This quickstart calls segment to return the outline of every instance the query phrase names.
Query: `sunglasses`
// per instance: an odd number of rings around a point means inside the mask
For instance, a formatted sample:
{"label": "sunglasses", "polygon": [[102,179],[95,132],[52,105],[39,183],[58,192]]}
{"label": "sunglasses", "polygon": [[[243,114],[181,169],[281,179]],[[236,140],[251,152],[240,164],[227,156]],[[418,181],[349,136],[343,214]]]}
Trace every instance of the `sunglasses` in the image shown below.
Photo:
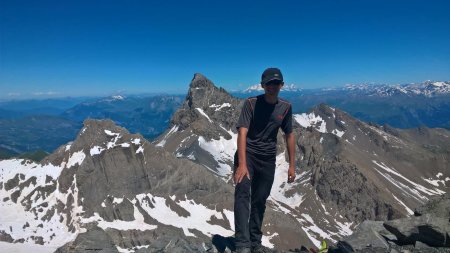
{"label": "sunglasses", "polygon": [[282,84],[283,82],[282,81],[274,80],[275,81],[271,81],[267,83],[266,82],[266,86],[277,86]]}

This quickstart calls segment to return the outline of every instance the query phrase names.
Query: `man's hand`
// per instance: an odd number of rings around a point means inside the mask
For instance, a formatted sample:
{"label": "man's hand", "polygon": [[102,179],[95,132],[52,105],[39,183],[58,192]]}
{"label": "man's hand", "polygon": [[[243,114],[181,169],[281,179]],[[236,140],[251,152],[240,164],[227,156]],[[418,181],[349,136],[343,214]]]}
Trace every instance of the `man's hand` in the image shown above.
{"label": "man's hand", "polygon": [[237,169],[234,176],[234,180],[235,184],[237,184],[241,182],[244,178],[246,175],[249,180],[250,180],[250,175],[247,166],[244,166],[240,165]]}
{"label": "man's hand", "polygon": [[288,170],[288,183],[290,183],[294,182],[296,176],[295,173],[295,168],[294,166],[290,166]]}

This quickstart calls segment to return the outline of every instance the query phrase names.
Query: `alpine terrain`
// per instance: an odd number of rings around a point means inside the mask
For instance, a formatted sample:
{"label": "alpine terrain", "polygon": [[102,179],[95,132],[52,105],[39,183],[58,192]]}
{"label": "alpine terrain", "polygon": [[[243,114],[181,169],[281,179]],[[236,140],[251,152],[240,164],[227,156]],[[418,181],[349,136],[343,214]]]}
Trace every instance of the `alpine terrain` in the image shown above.
{"label": "alpine terrain", "polygon": [[[235,126],[244,100],[232,96],[200,74],[195,74],[184,102],[172,117],[169,128],[152,143],[139,134],[133,134],[109,120],[86,120],[74,141],[62,146],[39,163],[21,159],[0,160],[0,250],[6,252],[82,252],[88,251],[111,252],[220,252],[233,250],[232,237],[234,233],[232,166],[237,137]],[[390,222],[393,228],[398,220],[412,219],[416,208],[426,218],[431,208],[418,208],[449,192],[450,180],[450,131],[438,128],[397,129],[386,125],[367,124],[336,108],[321,104],[307,113],[294,115],[294,130],[297,140],[297,177],[294,183],[287,184],[287,157],[281,131],[279,136],[276,177],[268,203],[264,223],[263,245],[282,251],[319,247],[322,239],[333,245],[339,245],[369,221]],[[417,236],[409,241],[418,242]]]}

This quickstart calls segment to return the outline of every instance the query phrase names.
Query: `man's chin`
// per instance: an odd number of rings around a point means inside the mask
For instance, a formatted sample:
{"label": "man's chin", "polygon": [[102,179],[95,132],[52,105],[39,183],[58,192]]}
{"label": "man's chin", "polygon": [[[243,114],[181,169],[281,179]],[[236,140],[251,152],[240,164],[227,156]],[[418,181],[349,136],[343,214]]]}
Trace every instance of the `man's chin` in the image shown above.
{"label": "man's chin", "polygon": [[277,96],[279,93],[279,91],[271,91],[267,90],[266,93],[267,94],[271,96]]}

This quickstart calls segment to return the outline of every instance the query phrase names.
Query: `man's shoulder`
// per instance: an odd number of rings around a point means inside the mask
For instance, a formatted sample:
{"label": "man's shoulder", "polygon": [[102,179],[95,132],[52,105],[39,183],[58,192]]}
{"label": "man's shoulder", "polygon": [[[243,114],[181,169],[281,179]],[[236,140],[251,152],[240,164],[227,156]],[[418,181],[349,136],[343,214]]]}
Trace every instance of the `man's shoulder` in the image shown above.
{"label": "man's shoulder", "polygon": [[255,106],[256,101],[257,101],[259,96],[252,96],[254,97],[249,97],[246,99],[248,103],[251,103],[249,104],[253,106],[254,104]]}
{"label": "man's shoulder", "polygon": [[290,105],[291,107],[291,103],[287,100],[283,98],[281,98],[279,97],[278,99],[281,104],[289,107]]}
{"label": "man's shoulder", "polygon": [[253,97],[249,97],[246,99],[250,101],[257,100],[259,96],[251,96]]}

